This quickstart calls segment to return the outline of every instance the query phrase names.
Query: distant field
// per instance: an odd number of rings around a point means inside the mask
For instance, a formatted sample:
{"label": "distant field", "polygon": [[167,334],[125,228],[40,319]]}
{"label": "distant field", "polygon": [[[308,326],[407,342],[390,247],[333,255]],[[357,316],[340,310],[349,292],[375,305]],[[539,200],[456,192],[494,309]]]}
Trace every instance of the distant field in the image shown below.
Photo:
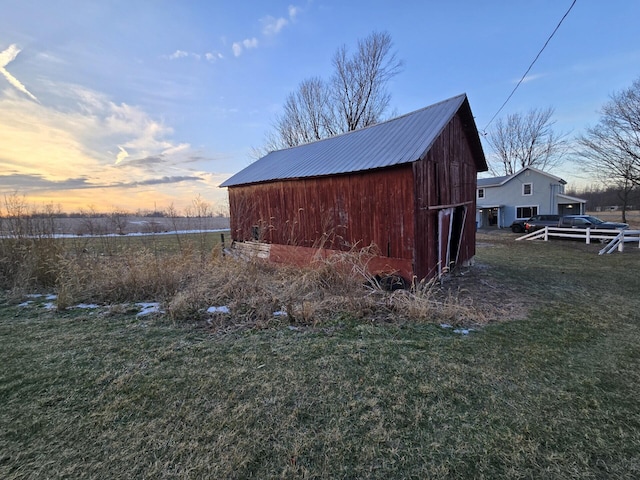
{"label": "distant field", "polygon": [[[620,222],[622,221],[622,212],[619,210],[610,211],[612,210],[605,210],[607,211],[591,212],[586,212],[589,214],[600,218],[605,221]],[[640,211],[636,210],[631,211],[626,211],[626,220],[630,227],[636,229],[640,229]]]}
{"label": "distant field", "polygon": [[155,233],[175,231],[229,229],[229,217],[178,217],[174,218],[162,217],[155,218],[145,217],[126,217],[121,220],[124,228],[118,229],[117,223],[107,218],[73,218],[57,219],[57,224],[59,224],[62,233],[84,234],[88,234],[93,224],[97,231],[103,231],[107,233]]}
{"label": "distant field", "polygon": [[[67,234],[80,236],[88,235],[147,233],[160,233],[173,231],[229,229],[229,218],[216,216],[210,217],[146,217],[109,215],[100,217],[57,217],[33,220],[26,220],[44,232],[58,234]],[[0,222],[0,234],[6,234],[9,227],[7,220]]]}
{"label": "distant field", "polygon": [[231,242],[228,230],[200,232],[196,230],[183,230],[178,233],[160,232],[153,234],[145,234],[139,235],[133,232],[122,236],[92,236],[88,235],[76,236],[56,240],[67,252],[78,252],[98,254],[115,254],[139,251],[143,249],[153,252],[158,255],[164,256],[177,253],[187,248],[195,249],[201,252],[211,253],[214,248],[220,246],[223,237],[227,247]]}

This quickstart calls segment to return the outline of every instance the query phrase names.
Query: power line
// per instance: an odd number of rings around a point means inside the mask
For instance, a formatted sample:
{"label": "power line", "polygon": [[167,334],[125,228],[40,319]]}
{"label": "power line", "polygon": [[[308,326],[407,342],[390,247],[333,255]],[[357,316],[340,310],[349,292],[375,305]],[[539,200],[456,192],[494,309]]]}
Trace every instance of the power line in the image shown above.
{"label": "power line", "polygon": [[543,46],[529,66],[528,68],[497,112],[493,116],[484,128],[483,131],[486,132],[486,130],[493,121],[506,105],[525,78],[544,50],[574,6],[577,0],[573,0],[573,1],[569,8],[563,16],[551,34],[547,39]]}

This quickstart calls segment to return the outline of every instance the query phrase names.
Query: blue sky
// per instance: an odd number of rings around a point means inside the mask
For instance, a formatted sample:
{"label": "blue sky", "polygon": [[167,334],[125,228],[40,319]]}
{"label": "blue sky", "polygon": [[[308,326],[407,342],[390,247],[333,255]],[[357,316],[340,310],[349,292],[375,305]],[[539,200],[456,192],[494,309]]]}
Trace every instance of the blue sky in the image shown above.
{"label": "blue sky", "polygon": [[[404,61],[403,71],[389,84],[393,112],[403,114],[461,93],[467,93],[480,131],[498,110],[571,4],[573,0],[485,1],[463,0],[386,2],[373,0],[233,1],[104,0],[99,2],[72,0],[2,0],[0,7],[0,194],[19,192],[34,204],[53,203],[67,209],[129,210],[188,206],[197,195],[216,206],[224,206],[226,191],[216,186],[252,161],[251,150],[261,146],[285,98],[303,80],[313,76],[330,77],[332,54],[343,44],[351,47],[374,30],[391,34],[398,57]],[[556,130],[577,135],[598,121],[598,110],[613,92],[629,87],[640,74],[640,2],[633,0],[579,0],[500,116],[550,106],[555,108]],[[576,185],[590,182],[573,163],[553,172]]]}

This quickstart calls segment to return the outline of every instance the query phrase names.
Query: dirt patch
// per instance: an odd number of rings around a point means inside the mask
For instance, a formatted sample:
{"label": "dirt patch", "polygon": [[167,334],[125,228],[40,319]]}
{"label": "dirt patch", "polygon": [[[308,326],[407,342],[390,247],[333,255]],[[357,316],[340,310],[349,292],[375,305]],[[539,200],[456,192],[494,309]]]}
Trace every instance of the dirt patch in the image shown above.
{"label": "dirt patch", "polygon": [[532,299],[515,289],[497,280],[492,274],[492,267],[477,261],[473,266],[459,269],[442,279],[439,288],[444,296],[455,296],[460,303],[476,310],[480,318],[484,318],[486,323],[526,318],[533,303]]}

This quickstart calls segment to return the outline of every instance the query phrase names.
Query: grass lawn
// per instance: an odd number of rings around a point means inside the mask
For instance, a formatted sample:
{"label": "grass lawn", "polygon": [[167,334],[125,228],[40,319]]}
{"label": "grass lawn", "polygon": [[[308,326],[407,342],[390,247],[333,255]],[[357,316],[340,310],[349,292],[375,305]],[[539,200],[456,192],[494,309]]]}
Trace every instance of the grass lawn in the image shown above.
{"label": "grass lawn", "polygon": [[555,478],[640,478],[640,251],[635,247],[622,254],[597,256],[599,245],[587,246],[572,242],[515,242],[512,233],[480,234],[474,278],[459,291],[481,305],[483,299],[523,304],[520,319],[504,317],[464,335],[431,323],[356,320],[337,311],[334,319],[315,326],[295,327],[283,323],[269,328],[217,333],[198,325],[174,324],[165,318],[138,317],[132,312],[72,309],[64,312],[0,303],[0,478],[259,478]]}

